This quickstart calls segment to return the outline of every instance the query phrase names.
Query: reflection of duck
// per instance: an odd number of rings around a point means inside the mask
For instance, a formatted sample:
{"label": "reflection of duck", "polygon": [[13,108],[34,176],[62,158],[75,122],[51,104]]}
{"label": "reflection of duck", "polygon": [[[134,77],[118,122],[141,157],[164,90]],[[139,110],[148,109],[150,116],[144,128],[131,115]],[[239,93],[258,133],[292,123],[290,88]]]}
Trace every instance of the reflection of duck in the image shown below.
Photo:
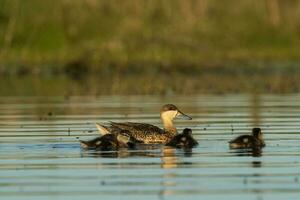
{"label": "reflection of duck", "polygon": [[91,149],[95,149],[105,151],[112,150],[116,150],[119,148],[134,148],[135,146],[135,141],[125,132],[127,131],[122,131],[122,132],[115,134],[107,134],[89,141],[80,141],[83,148]]}
{"label": "reflection of duck", "polygon": [[166,146],[170,146],[178,148],[192,148],[198,145],[198,143],[192,136],[192,130],[188,128],[185,128],[182,133],[179,134],[173,137],[166,145]]}
{"label": "reflection of duck", "polygon": [[166,143],[177,134],[177,130],[173,123],[174,118],[178,118],[193,119],[186,115],[178,109],[175,105],[171,104],[167,104],[162,107],[160,114],[164,126],[164,130],[158,127],[150,124],[140,123],[134,123],[130,122],[120,123],[111,122],[109,126],[105,126],[100,124],[96,124],[97,127],[102,135],[106,134],[111,133],[115,134],[121,132],[122,130],[126,130],[130,136],[143,143],[149,144],[152,143]]}
{"label": "reflection of duck", "polygon": [[257,157],[261,157],[263,152],[261,147],[256,147],[254,148],[247,148],[241,149],[243,148],[237,148],[233,149],[234,151],[230,153],[234,153],[236,157],[237,156],[248,156]]}
{"label": "reflection of duck", "polygon": [[265,146],[265,144],[263,138],[263,133],[262,133],[260,128],[253,128],[252,131],[252,135],[242,135],[230,141],[229,140],[229,144],[230,148],[234,149],[251,148],[261,148]]}

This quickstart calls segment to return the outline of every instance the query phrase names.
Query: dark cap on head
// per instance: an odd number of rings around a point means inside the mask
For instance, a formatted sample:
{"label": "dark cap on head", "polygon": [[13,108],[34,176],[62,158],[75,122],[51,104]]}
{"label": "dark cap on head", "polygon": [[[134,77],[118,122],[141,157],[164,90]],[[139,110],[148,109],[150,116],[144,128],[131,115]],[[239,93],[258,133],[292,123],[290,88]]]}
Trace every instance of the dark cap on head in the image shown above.
{"label": "dark cap on head", "polygon": [[261,129],[259,128],[253,128],[252,131],[252,133],[257,133],[261,132]]}
{"label": "dark cap on head", "polygon": [[183,134],[187,135],[191,135],[192,133],[192,129],[188,128],[186,128],[183,130]]}
{"label": "dark cap on head", "polygon": [[[164,105],[161,109],[161,114],[160,112],[161,116],[163,113],[167,113],[168,111],[172,111],[170,112],[174,114],[168,117],[170,118],[171,116],[172,120],[174,118],[180,118],[189,120],[193,119],[191,117],[185,114],[178,109],[175,105],[171,104],[168,104]],[[172,112],[176,112],[176,114],[175,114]]]}
{"label": "dark cap on head", "polygon": [[166,111],[174,110],[178,110],[178,109],[175,105],[171,104],[167,104],[165,105],[161,108],[161,112]]}
{"label": "dark cap on head", "polygon": [[255,137],[259,137],[259,135],[263,134],[261,133],[261,129],[259,128],[253,128],[252,131],[253,136]]}

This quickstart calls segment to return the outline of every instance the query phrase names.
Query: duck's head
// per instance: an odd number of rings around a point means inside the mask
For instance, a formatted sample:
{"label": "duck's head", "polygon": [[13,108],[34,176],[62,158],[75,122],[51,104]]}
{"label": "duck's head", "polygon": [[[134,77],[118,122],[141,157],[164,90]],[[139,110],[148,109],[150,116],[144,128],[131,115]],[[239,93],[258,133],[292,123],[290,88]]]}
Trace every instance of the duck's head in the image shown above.
{"label": "duck's head", "polygon": [[175,105],[171,104],[168,104],[164,105],[161,109],[161,110],[160,114],[162,119],[168,119],[173,120],[175,118],[180,118],[189,120],[193,119],[191,117],[185,114],[178,109]]}
{"label": "duck's head", "polygon": [[258,139],[261,140],[263,140],[263,133],[262,133],[260,128],[253,128],[252,131],[253,136]]}

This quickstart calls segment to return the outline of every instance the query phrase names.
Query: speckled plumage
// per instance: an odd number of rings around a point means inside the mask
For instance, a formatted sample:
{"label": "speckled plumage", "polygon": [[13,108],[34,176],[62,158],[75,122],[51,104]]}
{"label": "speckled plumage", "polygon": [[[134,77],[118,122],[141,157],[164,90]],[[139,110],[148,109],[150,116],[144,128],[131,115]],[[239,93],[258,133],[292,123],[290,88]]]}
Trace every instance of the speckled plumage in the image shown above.
{"label": "speckled plumage", "polygon": [[115,133],[120,132],[118,131],[124,130],[128,131],[131,137],[135,138],[137,141],[148,144],[149,143],[164,143],[170,140],[176,133],[176,132],[167,131],[159,128],[159,127],[150,124],[140,123],[134,123],[130,122],[120,123],[111,122],[111,126],[107,128],[110,132]]}
{"label": "speckled plumage", "polygon": [[124,130],[128,132],[128,134],[138,142],[149,144],[160,143],[165,144],[170,140],[177,134],[177,130],[173,123],[173,119],[177,117],[183,117],[188,119],[192,118],[179,111],[175,105],[171,104],[165,104],[161,109],[160,115],[164,125],[164,130],[158,127],[150,124],[142,123],[125,122],[123,123],[110,122],[110,126],[106,126],[99,124],[95,124],[99,130],[101,134],[105,134],[109,133],[116,134]]}

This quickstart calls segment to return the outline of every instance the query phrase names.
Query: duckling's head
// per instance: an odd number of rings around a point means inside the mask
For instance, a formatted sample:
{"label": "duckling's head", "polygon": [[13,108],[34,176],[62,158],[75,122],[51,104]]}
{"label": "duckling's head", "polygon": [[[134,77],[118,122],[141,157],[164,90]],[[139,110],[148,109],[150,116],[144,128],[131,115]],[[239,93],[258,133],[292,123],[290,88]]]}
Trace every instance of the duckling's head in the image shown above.
{"label": "duckling's head", "polygon": [[187,136],[187,135],[190,136],[192,135],[192,129],[188,128],[185,128],[182,133]]}
{"label": "duckling's head", "polygon": [[253,136],[258,139],[261,140],[263,140],[263,133],[262,133],[260,128],[253,128],[252,131]]}
{"label": "duckling's head", "polygon": [[168,104],[164,105],[161,109],[161,110],[160,114],[162,119],[168,119],[173,120],[175,118],[180,118],[189,120],[193,119],[191,117],[185,114],[178,109],[175,105],[171,104]]}

